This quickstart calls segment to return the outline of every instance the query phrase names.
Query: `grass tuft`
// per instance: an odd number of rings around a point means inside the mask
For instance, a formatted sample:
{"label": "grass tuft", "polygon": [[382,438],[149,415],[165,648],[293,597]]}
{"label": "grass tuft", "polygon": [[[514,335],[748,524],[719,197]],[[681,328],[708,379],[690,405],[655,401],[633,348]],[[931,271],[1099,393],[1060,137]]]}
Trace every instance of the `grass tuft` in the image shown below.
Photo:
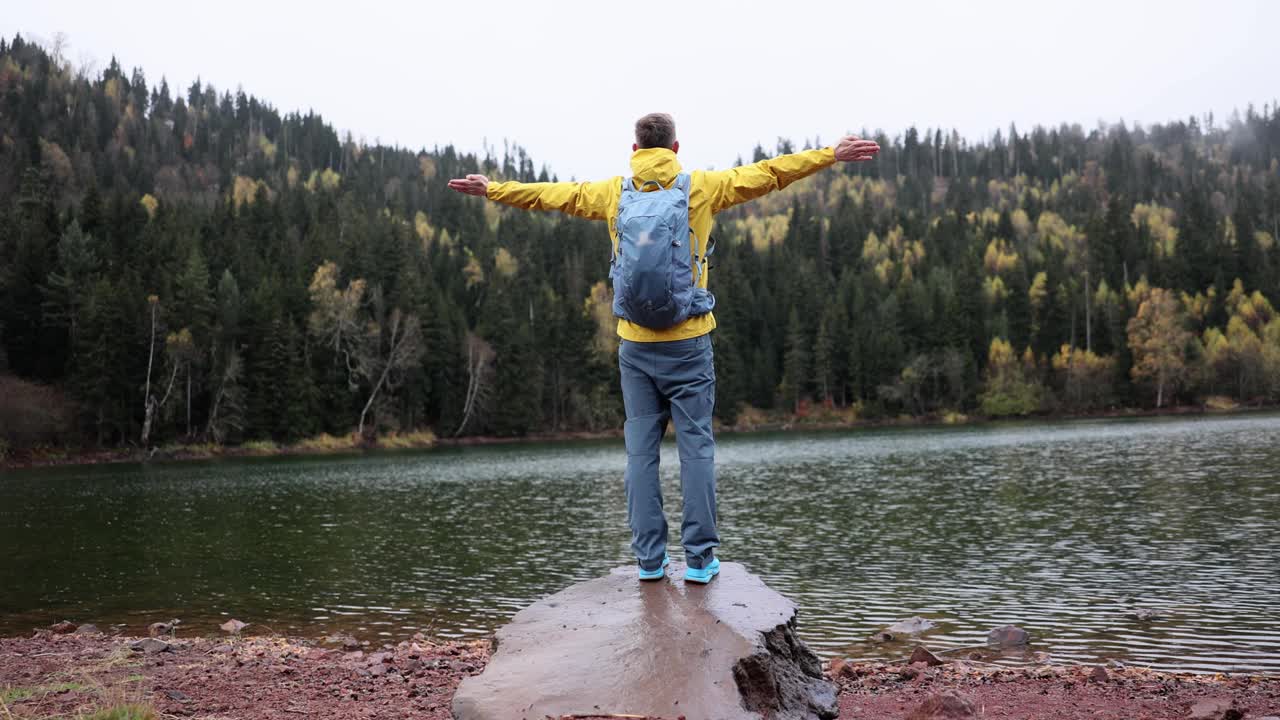
{"label": "grass tuft", "polygon": [[425,448],[433,446],[436,441],[436,436],[429,430],[418,430],[420,431],[397,432],[391,432],[378,437],[377,442],[378,447],[393,449]]}
{"label": "grass tuft", "polygon": [[143,705],[133,703],[112,706],[95,711],[90,714],[78,716],[77,720],[158,720],[159,716],[154,709]]}
{"label": "grass tuft", "polygon": [[249,453],[262,454],[271,454],[277,452],[279,447],[276,443],[270,440],[253,440],[243,443],[241,448]]}
{"label": "grass tuft", "polygon": [[340,436],[334,436],[327,433],[323,433],[317,436],[299,441],[293,446],[297,449],[312,452],[337,452],[354,450],[359,447],[358,437],[353,433]]}

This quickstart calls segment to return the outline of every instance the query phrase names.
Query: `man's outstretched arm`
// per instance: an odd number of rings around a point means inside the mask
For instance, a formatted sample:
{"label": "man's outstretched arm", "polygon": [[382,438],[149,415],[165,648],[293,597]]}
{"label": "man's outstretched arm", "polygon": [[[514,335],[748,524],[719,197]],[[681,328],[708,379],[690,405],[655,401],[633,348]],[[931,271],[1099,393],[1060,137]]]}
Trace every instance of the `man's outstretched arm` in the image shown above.
{"label": "man's outstretched arm", "polygon": [[447,183],[451,189],[468,194],[485,197],[491,200],[523,209],[556,210],[583,218],[598,220],[606,219],[611,186],[621,183],[619,177],[606,181],[575,183],[571,182],[547,183],[492,182],[484,175],[471,174],[464,178],[452,179]]}
{"label": "man's outstretched arm", "polygon": [[785,155],[722,171],[710,171],[705,174],[708,185],[713,212],[717,212],[783,188],[837,162],[860,162],[873,159],[880,149],[876,142],[847,135],[832,147]]}

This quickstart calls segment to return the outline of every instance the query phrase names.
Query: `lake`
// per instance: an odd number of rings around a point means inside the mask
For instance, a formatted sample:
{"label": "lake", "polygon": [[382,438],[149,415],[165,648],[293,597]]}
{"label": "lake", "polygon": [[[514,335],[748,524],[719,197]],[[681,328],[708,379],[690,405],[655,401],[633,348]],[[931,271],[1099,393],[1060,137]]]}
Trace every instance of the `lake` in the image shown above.
{"label": "lake", "polygon": [[[989,629],[1012,622],[1032,632],[1033,648],[1063,662],[1121,661],[1161,669],[1280,673],[1280,415],[1091,421],[722,436],[718,455],[723,559],[742,562],[800,605],[800,633],[821,655],[863,658],[902,657],[913,643],[878,644],[869,638],[891,622],[919,615],[938,624],[924,639],[934,649],[981,645]],[[207,632],[231,616],[256,625],[252,630],[314,636],[342,630],[366,639],[403,638],[418,632],[449,638],[487,635],[531,601],[631,560],[621,477],[625,456],[619,441],[451,448],[415,453],[54,468],[0,473],[0,634],[17,634],[64,619],[143,632],[147,623],[177,617],[192,631]],[[678,529],[678,475],[674,444],[664,448],[664,486],[674,531]]]}

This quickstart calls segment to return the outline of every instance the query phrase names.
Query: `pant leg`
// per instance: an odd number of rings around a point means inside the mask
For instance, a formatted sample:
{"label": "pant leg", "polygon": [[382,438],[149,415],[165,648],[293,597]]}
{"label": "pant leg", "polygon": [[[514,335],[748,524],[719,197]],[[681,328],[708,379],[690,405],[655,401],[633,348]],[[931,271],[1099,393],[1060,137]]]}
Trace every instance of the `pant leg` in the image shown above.
{"label": "pant leg", "polygon": [[624,437],[627,453],[625,480],[628,520],[632,533],[632,548],[642,568],[651,570],[660,567],[668,541],[668,527],[664,512],[659,476],[660,445],[670,416],[669,405],[658,389],[653,379],[654,353],[653,343],[636,343],[622,340],[619,350],[619,365],[626,419],[624,427]]}
{"label": "pant leg", "polygon": [[670,404],[670,413],[676,433],[680,459],[683,500],[683,515],[681,537],[689,567],[702,568],[714,558],[714,548],[719,547],[714,459],[715,451],[712,418],[715,402],[715,378],[713,354],[710,334],[688,340],[664,343],[664,354],[659,359],[655,377],[658,387]]}

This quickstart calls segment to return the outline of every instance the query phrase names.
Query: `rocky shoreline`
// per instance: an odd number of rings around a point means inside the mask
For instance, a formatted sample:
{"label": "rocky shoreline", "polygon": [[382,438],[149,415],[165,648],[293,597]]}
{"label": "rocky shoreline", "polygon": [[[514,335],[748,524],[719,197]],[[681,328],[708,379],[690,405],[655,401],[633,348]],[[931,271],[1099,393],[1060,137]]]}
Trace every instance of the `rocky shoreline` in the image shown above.
{"label": "rocky shoreline", "polygon": [[[270,718],[394,718],[449,719],[453,694],[462,679],[480,672],[490,659],[490,642],[435,641],[420,635],[392,645],[343,637],[308,639],[263,636],[175,637],[156,627],[159,637],[143,638],[105,635],[91,626],[61,626],[24,637],[0,638],[0,718],[87,718],[105,708],[132,707],[140,712],[120,718],[189,718],[255,720]],[[1137,668],[1057,665],[1011,668],[959,659],[945,662],[917,653],[912,663],[863,663],[834,660],[824,669],[839,688],[840,718],[896,719],[965,718],[1085,719],[1190,718],[1201,720],[1280,717],[1280,678],[1239,675],[1197,675],[1162,673]]]}

